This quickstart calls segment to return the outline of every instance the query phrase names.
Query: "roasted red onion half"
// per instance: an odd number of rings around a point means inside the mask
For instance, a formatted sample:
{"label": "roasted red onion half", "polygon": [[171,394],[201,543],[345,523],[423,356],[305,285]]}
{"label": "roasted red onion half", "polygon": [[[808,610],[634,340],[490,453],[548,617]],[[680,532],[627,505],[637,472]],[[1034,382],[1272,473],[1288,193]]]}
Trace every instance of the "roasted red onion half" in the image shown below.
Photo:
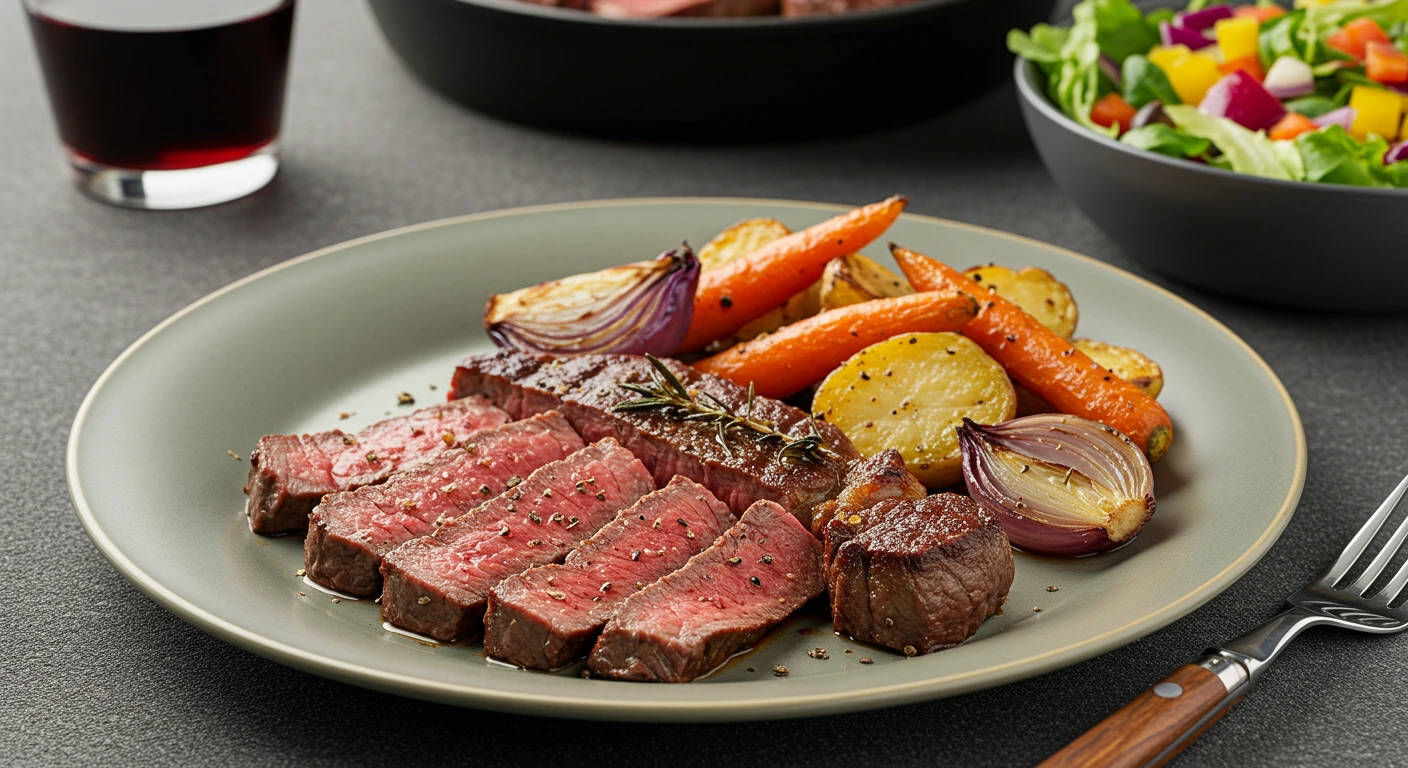
{"label": "roasted red onion half", "polygon": [[995,426],[985,426],[966,419],[958,429],[963,472],[970,496],[998,516],[1011,542],[1020,549],[1045,555],[1082,556],[1115,549],[1133,540],[1154,512],[1155,504],[1151,466],[1139,448],[1120,432],[1096,422],[1068,414],[1041,414],[1011,420]]}
{"label": "roasted red onion half", "polygon": [[649,260],[551,281],[489,298],[483,319],[487,333],[499,347],[560,355],[596,353],[630,353],[672,356],[689,328],[701,265],[687,244]]}

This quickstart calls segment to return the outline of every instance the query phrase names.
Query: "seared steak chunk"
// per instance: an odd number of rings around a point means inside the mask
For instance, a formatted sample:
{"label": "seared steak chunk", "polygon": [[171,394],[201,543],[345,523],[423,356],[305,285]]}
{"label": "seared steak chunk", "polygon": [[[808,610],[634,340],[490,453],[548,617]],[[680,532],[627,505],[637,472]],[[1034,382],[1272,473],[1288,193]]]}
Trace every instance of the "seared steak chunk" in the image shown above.
{"label": "seared steak chunk", "polygon": [[261,438],[250,457],[251,467],[246,488],[249,523],[253,532],[268,535],[306,531],[309,514],[324,495],[379,483],[395,472],[410,467],[437,454],[476,431],[509,422],[508,414],[481,397],[467,397],[374,424],[354,436],[338,430],[305,435],[269,435]]}
{"label": "seared steak chunk", "polygon": [[479,632],[491,589],[501,581],[534,566],[559,562],[576,546],[656,487],[649,473],[635,457],[609,438],[534,471],[525,481],[466,515],[442,525],[433,535],[409,541],[387,555],[381,569],[386,583],[382,596],[382,617],[395,625],[445,642]]}
{"label": "seared steak chunk", "polygon": [[[746,430],[729,431],[727,448],[719,443],[716,426],[697,420],[687,420],[674,408],[614,411],[613,406],[639,396],[619,385],[623,382],[648,384],[653,369],[646,357],[635,355],[589,355],[552,359],[511,351],[467,357],[455,371],[450,396],[484,395],[517,418],[558,408],[587,441],[613,436],[643,461],[661,485],[678,474],[699,482],[738,513],[760,500],[775,501],[816,531],[840,508],[833,501],[843,496],[851,504],[867,506],[875,500],[862,493],[842,494],[849,486],[879,494],[876,498],[913,493],[917,483],[906,471],[899,480],[872,471],[837,427],[813,420],[806,412],[769,398],[755,397],[750,412],[790,436],[802,437],[816,430],[835,457],[794,460],[781,456],[780,440],[755,441]],[[701,373],[675,360],[665,362],[689,389],[707,393],[740,414],[749,408],[747,390],[732,382]]]}
{"label": "seared steak chunk", "polygon": [[514,485],[542,465],[566,457],[585,445],[559,413],[546,413],[539,416],[475,433],[459,448],[443,452],[427,462],[393,476],[383,484],[328,495],[314,510],[305,544],[305,574],[318,584],[355,596],[371,596],[380,592],[380,565],[382,556],[403,542],[433,532],[439,521],[459,516]]}
{"label": "seared steak chunk", "polygon": [[532,568],[505,580],[491,591],[485,622],[485,646],[490,655],[521,666],[539,669],[557,669],[584,655],[603,627],[631,594],[682,566],[692,557],[709,546],[735,521],[730,510],[703,487],[678,475],[665,487],[642,498],[569,554],[564,563]]}
{"label": "seared steak chunk", "polygon": [[968,497],[942,492],[919,501],[891,500],[832,521],[825,527],[826,577],[835,627],[859,640],[884,645],[909,654],[933,652],[962,643],[1003,605],[1015,574],[1010,544],[997,519]]}
{"label": "seared steak chunk", "polygon": [[821,545],[797,520],[775,503],[764,501],[753,504],[736,524],[716,542],[681,568],[630,597],[606,626],[589,659],[592,674],[621,679],[662,682],[688,682],[712,670],[822,591]]}

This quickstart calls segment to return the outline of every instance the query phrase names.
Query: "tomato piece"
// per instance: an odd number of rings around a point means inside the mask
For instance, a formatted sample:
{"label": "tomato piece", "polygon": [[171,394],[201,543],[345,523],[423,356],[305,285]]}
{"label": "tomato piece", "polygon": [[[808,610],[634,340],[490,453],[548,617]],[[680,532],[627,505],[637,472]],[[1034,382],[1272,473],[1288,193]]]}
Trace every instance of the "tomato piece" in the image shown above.
{"label": "tomato piece", "polygon": [[1263,24],[1270,20],[1286,14],[1288,12],[1283,8],[1276,5],[1244,5],[1233,8],[1234,16],[1245,16],[1255,18],[1258,22]]}
{"label": "tomato piece", "polygon": [[1092,122],[1103,127],[1118,125],[1120,134],[1128,130],[1136,113],[1135,109],[1117,93],[1110,93],[1100,99],[1093,105],[1090,117]]}
{"label": "tomato piece", "polygon": [[1366,55],[1367,45],[1372,42],[1391,43],[1390,39],[1377,22],[1369,18],[1360,18],[1350,22],[1327,38],[1327,44],[1358,59],[1363,59]]}
{"label": "tomato piece", "polygon": [[1280,120],[1269,130],[1268,135],[1272,140],[1290,140],[1301,134],[1318,130],[1318,126],[1309,118],[1295,112],[1287,112],[1285,116]]}
{"label": "tomato piece", "polygon": [[1408,56],[1389,43],[1371,42],[1366,46],[1365,73],[1369,79],[1383,83],[1399,83],[1408,82]]}
{"label": "tomato piece", "polygon": [[1218,65],[1218,71],[1225,75],[1240,70],[1244,71],[1258,82],[1263,82],[1265,75],[1257,56],[1244,56]]}

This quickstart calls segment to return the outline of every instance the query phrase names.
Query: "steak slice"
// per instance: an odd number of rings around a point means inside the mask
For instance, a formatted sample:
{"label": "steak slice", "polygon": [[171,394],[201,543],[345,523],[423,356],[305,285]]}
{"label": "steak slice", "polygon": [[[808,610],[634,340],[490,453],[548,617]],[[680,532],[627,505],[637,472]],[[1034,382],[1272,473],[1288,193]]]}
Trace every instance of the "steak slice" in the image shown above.
{"label": "steak slice", "polygon": [[961,644],[1005,603],[1014,575],[1014,564],[1008,539],[997,519],[969,497],[942,492],[919,501],[899,500],[882,502],[872,508],[830,521],[825,530],[827,584],[835,628],[857,639],[894,648],[909,655],[932,652]]}
{"label": "steak slice", "polygon": [[589,666],[592,674],[621,679],[662,682],[688,682],[716,668],[733,654],[760,638],[765,632],[823,590],[821,544],[789,514],[775,503],[763,501],[750,506],[741,519],[708,549],[691,559],[684,567],[631,596],[608,623],[590,655]]}
{"label": "steak slice", "polygon": [[815,15],[830,15],[862,10],[903,6],[915,2],[915,0],[781,0],[781,11],[783,16],[792,17]]}
{"label": "steak slice", "polygon": [[491,590],[485,622],[485,647],[490,655],[524,667],[539,669],[557,669],[583,656],[604,626],[632,593],[683,566],[689,559],[711,545],[735,520],[730,510],[703,487],[679,475],[665,487],[642,498],[569,554],[564,563],[537,567],[511,577]]}
{"label": "steak slice", "polygon": [[382,617],[395,625],[445,642],[479,632],[491,589],[502,581],[531,567],[559,562],[575,547],[656,486],[641,462],[609,438],[534,471],[523,483],[461,517],[444,524],[432,535],[409,541],[387,555],[381,567],[386,585],[382,594]]}
{"label": "steak slice", "polygon": [[[509,421],[508,414],[481,397],[471,396],[376,423],[354,436],[339,430],[303,435],[268,435],[260,439],[250,457],[251,467],[245,491],[248,497],[246,509],[251,529],[255,533],[270,535],[306,531],[309,514],[325,495],[383,482],[393,473],[426,460],[478,430],[498,426]],[[443,436],[448,434],[454,438],[447,442]]]}
{"label": "steak slice", "polygon": [[327,496],[310,515],[311,523],[304,547],[306,575],[316,583],[355,596],[371,596],[379,593],[381,580],[379,569],[382,557],[403,542],[433,532],[439,522],[468,512],[488,498],[520,483],[520,479],[544,464],[564,458],[585,445],[560,414],[551,412],[473,434],[458,450],[445,451],[413,468],[395,475],[385,483]]}
{"label": "steak slice", "polygon": [[[612,407],[638,395],[620,386],[620,382],[649,383],[653,369],[646,357],[638,355],[587,355],[554,359],[508,350],[466,358],[455,371],[450,396],[484,395],[517,418],[557,408],[588,441],[610,436],[617,439],[643,461],[661,485],[680,474],[703,485],[738,514],[759,500],[776,501],[819,534],[821,525],[840,509],[837,499],[862,508],[888,496],[923,496],[923,487],[905,470],[897,453],[890,461],[899,467],[898,475],[877,472],[874,464],[862,460],[848,439],[833,425],[812,419],[806,412],[769,398],[755,397],[750,410],[754,417],[768,421],[785,434],[801,437],[815,429],[837,458],[823,457],[815,461],[782,459],[779,440],[755,441],[745,431],[730,432],[727,449],[718,442],[716,426],[700,421],[683,419],[675,409],[612,411]],[[748,390],[732,382],[702,373],[669,359],[665,362],[688,388],[709,394],[739,413],[748,409]]]}
{"label": "steak slice", "polygon": [[692,17],[736,17],[778,14],[781,8],[779,0],[594,0],[592,10],[600,16],[615,18],[654,18],[675,16]]}

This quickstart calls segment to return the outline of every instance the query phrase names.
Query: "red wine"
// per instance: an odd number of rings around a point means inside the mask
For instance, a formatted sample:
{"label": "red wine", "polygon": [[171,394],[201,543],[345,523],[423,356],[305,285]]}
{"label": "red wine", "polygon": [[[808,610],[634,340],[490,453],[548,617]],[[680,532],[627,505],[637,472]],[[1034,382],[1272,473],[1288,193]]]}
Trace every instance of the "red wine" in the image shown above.
{"label": "red wine", "polygon": [[63,144],[82,160],[110,167],[152,170],[172,170],[194,168],[243,159],[277,139],[281,121],[293,15],[292,0],[27,0],[30,24]]}

